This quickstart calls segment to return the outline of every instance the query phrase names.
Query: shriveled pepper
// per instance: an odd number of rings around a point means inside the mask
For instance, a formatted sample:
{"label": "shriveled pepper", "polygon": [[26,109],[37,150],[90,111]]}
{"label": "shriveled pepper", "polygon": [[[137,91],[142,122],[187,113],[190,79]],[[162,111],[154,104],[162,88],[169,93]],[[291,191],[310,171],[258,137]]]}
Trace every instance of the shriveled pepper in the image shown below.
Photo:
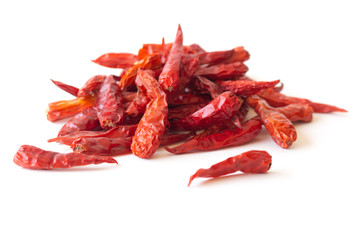
{"label": "shriveled pepper", "polygon": [[98,92],[103,83],[107,76],[105,75],[95,75],[86,81],[84,85],[79,89],[78,96],[79,97],[95,96]]}
{"label": "shriveled pepper", "polygon": [[97,137],[87,137],[85,138],[78,138],[72,143],[71,147],[75,153],[82,153],[91,155],[110,156],[115,156],[131,152],[130,148],[132,137],[120,138]]}
{"label": "shriveled pepper", "polygon": [[215,178],[229,174],[239,171],[246,173],[263,173],[267,172],[270,168],[272,163],[272,157],[268,152],[264,151],[255,150],[251,150],[227,159],[223,161],[213,165],[208,169],[200,169],[194,174],[190,178],[188,185],[189,186],[195,178],[200,178],[198,177],[207,178]]}
{"label": "shriveled pepper", "polygon": [[279,80],[271,81],[267,82],[261,81],[255,81],[239,80],[235,80],[233,81],[216,81],[216,84],[224,91],[230,91],[237,95],[244,97],[246,97],[254,94],[261,90],[262,90],[273,87],[281,81]]}
{"label": "shriveled pepper", "polygon": [[56,81],[51,79],[52,82],[58,87],[66,92],[67,92],[72,95],[76,97],[78,95],[79,89],[73,86],[63,83],[59,81]]}
{"label": "shriveled pepper", "polygon": [[206,66],[199,66],[199,67],[195,73],[195,75],[197,75],[205,77],[210,79],[211,80],[224,80],[231,79],[243,76],[248,70],[248,68],[244,63],[240,62],[232,62],[234,63],[224,64],[220,64],[208,67]]}
{"label": "shriveled pepper", "polygon": [[113,68],[124,68],[131,67],[138,59],[139,58],[135,55],[130,53],[106,53],[94,60],[92,60],[93,62],[106,67]]}
{"label": "shriveled pepper", "polygon": [[179,119],[187,117],[192,114],[199,110],[207,105],[207,103],[203,102],[204,103],[199,103],[183,105],[177,107],[171,108],[169,108],[168,119],[170,120]]}
{"label": "shriveled pepper", "polygon": [[276,110],[284,115],[292,122],[301,121],[305,122],[309,122],[312,121],[313,115],[313,109],[310,105],[301,103],[293,103],[295,104],[290,104],[286,106],[276,108]]}
{"label": "shriveled pepper", "polygon": [[93,156],[79,153],[61,153],[46,151],[36,147],[28,145],[22,145],[19,149],[15,155],[14,159],[14,163],[24,168],[33,169],[46,169],[67,168],[92,164],[109,163],[114,163],[118,164],[116,160],[110,157],[97,156]]}

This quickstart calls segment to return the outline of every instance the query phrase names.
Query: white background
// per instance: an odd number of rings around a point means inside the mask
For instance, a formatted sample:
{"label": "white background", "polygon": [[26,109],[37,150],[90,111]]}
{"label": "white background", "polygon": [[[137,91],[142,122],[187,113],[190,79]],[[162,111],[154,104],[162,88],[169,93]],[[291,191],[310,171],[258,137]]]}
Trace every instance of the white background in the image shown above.
{"label": "white background", "polygon": [[[360,47],[359,28],[360,18],[356,1],[262,1],[222,1],[197,2],[143,1],[1,1],[0,6],[0,84],[1,88],[0,215],[0,239],[241,239],[359,239],[360,200],[359,195],[360,166],[359,149],[359,65]],[[279,79],[285,84],[284,93],[346,108],[349,113],[316,114],[312,123],[296,124],[298,139],[289,150],[279,148],[264,130],[257,139],[246,145],[217,151],[174,156],[161,149],[148,161],[131,156],[116,157],[120,165],[107,164],[56,171],[33,171],[20,168],[11,161],[21,144],[28,144],[55,151],[69,152],[69,148],[45,141],[55,136],[63,123],[51,123],[46,120],[45,111],[48,102],[72,98],[51,84],[50,78],[72,84],[79,87],[92,75],[116,73],[120,71],[98,66],[90,61],[107,52],[137,52],[143,43],[160,43],[163,36],[168,43],[174,40],[178,22],[182,26],[185,44],[198,43],[207,51],[224,50],[243,45],[251,53],[249,76],[264,81]],[[191,187],[187,187],[188,178],[199,168],[206,168],[219,161],[252,149],[267,150],[273,157],[273,165],[268,174],[256,175],[239,174],[214,180],[195,179]]]}

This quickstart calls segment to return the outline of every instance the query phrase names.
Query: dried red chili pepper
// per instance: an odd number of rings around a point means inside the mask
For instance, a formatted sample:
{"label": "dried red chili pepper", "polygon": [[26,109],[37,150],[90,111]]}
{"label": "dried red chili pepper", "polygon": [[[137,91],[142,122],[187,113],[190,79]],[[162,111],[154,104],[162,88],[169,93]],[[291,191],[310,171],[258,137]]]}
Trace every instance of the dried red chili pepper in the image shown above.
{"label": "dried red chili pepper", "polygon": [[272,163],[272,158],[270,154],[266,151],[252,150],[233,157],[231,157],[223,161],[213,165],[208,169],[199,169],[196,173],[191,176],[188,185],[189,187],[191,183],[195,178],[203,177],[201,178],[215,178],[232,173],[239,171],[246,173],[263,173],[267,172],[270,168]]}
{"label": "dried red chili pepper", "polygon": [[103,84],[101,87],[97,96],[96,107],[98,115],[99,120],[102,128],[107,129],[112,128],[119,124],[121,124],[124,120],[124,109],[122,103],[122,97],[120,88],[112,75],[110,75],[105,79]]}
{"label": "dried red chili pepper", "polygon": [[71,100],[65,100],[49,103],[46,111],[47,117],[48,120],[53,122],[64,119],[72,117],[81,112],[85,109],[94,105],[95,103],[95,98],[93,97],[78,97],[78,98]]}
{"label": "dried red chili pepper", "polygon": [[95,108],[96,107],[89,107],[84,110],[80,113],[76,115],[72,118],[65,124],[63,126],[60,130],[58,134],[58,137],[77,131],[88,130],[92,130],[100,127],[100,124],[97,116],[97,112]]}
{"label": "dried red chili pepper", "polygon": [[56,81],[51,79],[52,82],[58,87],[66,92],[67,92],[72,95],[76,97],[79,91],[79,89],[73,86],[60,82],[61,81]]}
{"label": "dried red chili pepper", "polygon": [[147,95],[151,100],[147,106],[146,110],[139,124],[132,141],[131,148],[133,154],[141,158],[150,158],[155,152],[160,145],[160,139],[165,131],[165,127],[167,123],[168,107],[166,100],[166,96],[161,87],[159,83],[148,73],[139,69],[138,76],[139,83],[137,83],[138,87],[143,87],[146,91]]}
{"label": "dried red chili pepper", "polygon": [[173,108],[169,108],[168,119],[169,120],[179,119],[187,117],[192,114],[199,110],[207,105],[207,103],[203,102],[205,103],[197,103],[193,104],[183,105]]}
{"label": "dried red chili pepper", "polygon": [[207,52],[199,45],[197,44],[190,44],[192,45],[184,46],[183,47],[183,53],[186,54],[195,54]]}
{"label": "dried red chili pepper", "polygon": [[150,98],[148,98],[144,92],[140,91],[138,91],[136,98],[134,98],[126,109],[126,111],[125,112],[130,115],[136,116],[145,112],[147,104],[150,102]]}
{"label": "dried red chili pepper", "polygon": [[168,133],[163,135],[161,139],[160,140],[160,145],[164,146],[176,143],[182,141],[183,141],[189,138],[190,137],[194,136],[195,133],[193,132],[188,132],[190,133],[180,134],[176,133],[170,134]]}
{"label": "dried red chili pepper", "polygon": [[108,53],[102,55],[95,60],[92,60],[93,62],[106,67],[113,68],[127,68],[132,66],[138,59],[139,58],[135,55],[130,53]]}
{"label": "dried red chili pepper", "polygon": [[261,121],[257,119],[251,119],[242,124],[242,128],[237,128],[227,129],[214,133],[200,137],[196,137],[191,138],[184,143],[178,146],[171,148],[165,147],[165,151],[166,150],[174,154],[180,154],[192,151],[202,151],[213,150],[231,146],[238,146],[247,142],[254,138],[260,133],[261,129]]}
{"label": "dried red chili pepper", "polygon": [[85,138],[78,138],[72,143],[71,147],[75,153],[82,153],[91,155],[110,156],[115,156],[131,152],[130,148],[132,137],[123,138],[119,138],[97,137],[87,137]]}
{"label": "dried red chili pepper", "polygon": [[180,26],[179,24],[175,40],[168,55],[167,60],[160,75],[158,80],[161,86],[166,92],[170,93],[174,91],[176,92],[178,90],[179,84],[179,76],[181,57],[183,49],[183,36],[182,31]]}
{"label": "dried red chili pepper", "polygon": [[233,53],[230,58],[226,59],[223,63],[227,64],[229,63],[238,62],[242,62],[247,61],[250,57],[250,56],[249,52],[246,51],[243,46],[242,46],[232,49],[234,50]]}
{"label": "dried red chili pepper", "polygon": [[205,77],[211,80],[224,80],[231,79],[243,76],[248,70],[247,66],[241,62],[232,62],[234,63],[224,64],[220,64],[208,67],[204,66],[199,66],[199,67],[195,73],[195,75],[197,75]]}
{"label": "dried red chili pepper", "polygon": [[276,110],[284,115],[292,122],[301,121],[305,122],[309,122],[312,121],[313,115],[313,110],[311,106],[307,104],[297,103],[299,104],[297,104],[293,103],[295,104],[290,104],[286,106],[276,108]]}
{"label": "dried red chili pepper", "polygon": [[78,97],[95,96],[98,92],[103,83],[107,76],[105,75],[95,75],[86,81],[83,87],[79,89],[78,96]]}
{"label": "dried red chili pepper", "polygon": [[245,100],[256,112],[260,117],[265,127],[275,142],[277,144],[281,147],[286,149],[290,147],[296,139],[297,135],[296,130],[291,121],[285,116],[274,108],[269,105],[266,101],[256,95],[251,95]]}
{"label": "dried red chili pepper", "polygon": [[221,122],[234,116],[241,106],[243,101],[234,95],[230,92],[225,92],[220,95],[214,99],[208,104],[188,117],[177,120],[171,122],[171,128],[178,130],[196,130],[205,129],[213,125]]}
{"label": "dried red chili pepper", "polygon": [[216,81],[216,83],[222,90],[223,91],[230,91],[237,95],[244,97],[246,97],[254,94],[261,90],[262,90],[273,87],[281,81],[279,80],[271,81],[267,82],[261,81],[255,81],[239,80],[236,80],[232,81]]}
{"label": "dried red chili pepper", "polygon": [[207,103],[211,100],[210,99],[207,95],[197,95],[190,93],[181,93],[169,98],[168,99],[168,104],[172,106],[177,106],[181,105],[194,104]]}
{"label": "dried red chili pepper", "polygon": [[199,76],[197,78],[196,84],[201,93],[204,93],[204,90],[206,93],[210,93],[210,94],[213,99],[220,95],[221,93],[220,87],[215,83],[203,77]]}
{"label": "dried red chili pepper", "polygon": [[118,164],[116,160],[110,157],[94,156],[84,154],[76,153],[61,153],[46,151],[36,147],[28,145],[22,145],[17,152],[14,158],[14,163],[24,168],[33,169],[46,169],[67,168],[92,164],[109,163],[114,163]]}
{"label": "dried red chili pepper", "polygon": [[195,73],[199,65],[199,59],[197,58],[182,58],[181,61],[179,79],[179,91],[182,91],[187,84],[191,81],[191,79]]}
{"label": "dried red chili pepper", "polygon": [[287,96],[279,92],[278,92],[271,88],[269,88],[258,93],[259,96],[267,101],[269,105],[273,106],[274,107],[281,107],[294,103],[301,103],[308,104],[313,108],[314,112],[319,113],[341,112],[347,112],[347,110],[335,106],[319,103],[313,102],[307,99],[294,97]]}

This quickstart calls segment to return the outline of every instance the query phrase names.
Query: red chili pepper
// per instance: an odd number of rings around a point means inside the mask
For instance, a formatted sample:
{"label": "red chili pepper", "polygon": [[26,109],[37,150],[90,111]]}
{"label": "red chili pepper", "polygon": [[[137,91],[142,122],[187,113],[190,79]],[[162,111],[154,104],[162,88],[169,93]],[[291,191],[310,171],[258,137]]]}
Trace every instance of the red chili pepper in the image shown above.
{"label": "red chili pepper", "polygon": [[197,111],[188,117],[177,120],[171,122],[171,128],[178,130],[196,130],[205,129],[213,125],[221,122],[234,116],[241,106],[243,101],[234,95],[230,92],[225,92],[220,95],[214,99],[207,105],[201,109]]}
{"label": "red chili pepper", "polygon": [[161,86],[164,90],[165,91],[171,93],[169,92],[177,91],[179,86],[179,76],[181,57],[183,49],[183,36],[182,31],[180,25],[178,27],[176,38],[172,46],[168,56],[162,72],[160,75],[158,80]]}
{"label": "red chili pepper", "polygon": [[85,138],[78,138],[72,143],[71,147],[75,153],[82,153],[91,155],[110,156],[115,156],[131,152],[130,148],[132,137],[122,138],[118,138],[96,137],[87,137]]}
{"label": "red chili pepper", "polygon": [[313,110],[311,106],[307,104],[297,103],[299,104],[297,104],[293,103],[295,104],[290,104],[286,106],[276,108],[276,110],[284,115],[292,122],[301,121],[305,122],[309,122],[312,121],[313,115]]}
{"label": "red chili pepper", "polygon": [[190,133],[180,134],[176,133],[170,134],[168,133],[163,135],[161,139],[160,140],[160,145],[164,146],[176,143],[182,141],[183,141],[189,138],[190,137],[194,136],[195,133],[193,132],[188,132]]}
{"label": "red chili pepper", "polygon": [[76,97],[79,91],[79,89],[73,86],[60,82],[61,81],[56,81],[51,79],[52,82],[58,87],[66,92],[67,92],[72,95]]}
{"label": "red chili pepper", "polygon": [[174,108],[170,108],[169,111],[168,116],[168,120],[171,120],[184,118],[189,116],[207,105],[207,103],[198,103],[194,104],[182,105]]}
{"label": "red chili pepper", "polygon": [[341,112],[347,112],[347,110],[335,106],[319,103],[313,102],[307,99],[294,97],[287,96],[279,92],[278,92],[271,88],[269,88],[258,93],[259,96],[267,101],[271,106],[276,107],[280,107],[288,105],[294,103],[301,103],[308,104],[313,108],[314,112],[319,113]]}
{"label": "red chili pepper", "polygon": [[80,89],[78,93],[78,97],[95,96],[98,92],[103,83],[107,76],[105,75],[95,75],[85,82],[84,86],[81,88]]}
{"label": "red chili pepper", "polygon": [[199,76],[197,78],[196,84],[198,88],[198,89],[202,94],[204,90],[206,94],[207,93],[211,93],[210,94],[213,99],[220,95],[221,93],[220,87],[215,83],[203,77]]}
{"label": "red chili pepper", "polygon": [[125,112],[130,115],[136,116],[144,113],[146,109],[147,104],[150,102],[150,98],[148,98],[144,92],[138,90],[137,97],[133,99],[127,108]]}
{"label": "red chili pepper", "polygon": [[204,66],[199,66],[198,70],[194,74],[197,75],[205,77],[211,80],[224,80],[231,79],[243,76],[248,70],[247,66],[241,62],[233,62],[235,63],[224,64],[220,64],[208,67]]}
{"label": "red chili pepper", "polygon": [[80,113],[76,115],[72,118],[65,124],[63,126],[60,130],[58,134],[58,137],[63,136],[70,133],[78,131],[88,130],[92,130],[100,127],[100,124],[97,116],[97,112],[95,108],[96,107],[89,107]]}
{"label": "red chili pepper", "polygon": [[182,91],[186,85],[190,82],[193,76],[198,68],[199,64],[199,59],[197,58],[182,58],[181,61],[180,69],[179,82],[179,91]]}
{"label": "red chili pepper", "polygon": [[242,124],[242,128],[237,128],[227,129],[211,134],[200,137],[196,137],[191,138],[184,143],[178,146],[171,148],[165,147],[165,151],[166,150],[174,154],[179,154],[197,150],[201,151],[208,150],[213,150],[231,146],[238,146],[243,144],[253,139],[260,133],[261,129],[261,121],[257,119],[251,119]]}
{"label": "red chili pepper", "polygon": [[208,169],[199,169],[195,174],[191,176],[188,185],[189,187],[191,183],[195,178],[203,177],[201,178],[215,178],[232,173],[239,171],[246,173],[263,173],[267,172],[270,168],[272,163],[272,158],[270,154],[265,151],[252,150],[233,157],[231,157],[223,161],[213,165]]}
{"label": "red chili pepper", "polygon": [[76,166],[80,166],[92,164],[109,163],[114,163],[118,164],[116,160],[110,157],[94,156],[84,154],[76,153],[61,153],[46,151],[36,147],[28,145],[24,145],[19,148],[14,158],[14,163],[24,168],[35,169],[47,169],[64,168],[68,168]]}
{"label": "red chili pepper", "polygon": [[228,63],[239,62],[243,62],[248,60],[250,56],[249,52],[246,51],[243,46],[242,46],[234,48],[234,50],[232,56],[224,61],[223,63],[228,64]]}
{"label": "red chili pepper", "polygon": [[270,106],[266,101],[256,95],[251,95],[245,100],[256,112],[260,117],[265,127],[275,142],[277,144],[281,147],[286,149],[290,147],[297,138],[296,130],[291,121],[285,116],[274,108]]}
{"label": "red chili pepper", "polygon": [[197,44],[190,44],[192,45],[184,46],[183,47],[183,53],[186,54],[195,54],[207,52],[199,45]]}
{"label": "red chili pepper", "polygon": [[102,55],[95,60],[92,60],[93,62],[106,67],[113,68],[124,68],[131,67],[138,59],[139,58],[135,55],[130,53],[108,53]]}
{"label": "red chili pepper", "polygon": [[46,111],[47,117],[48,120],[53,122],[64,119],[72,117],[81,112],[85,109],[94,105],[95,103],[95,98],[93,97],[78,97],[78,98],[71,100],[64,100],[51,103],[48,104],[48,107]]}
{"label": "red chili pepper", "polygon": [[212,65],[217,64],[223,62],[227,59],[228,59],[233,55],[234,51],[234,49],[230,49],[232,50],[221,51],[209,52],[204,52],[193,55],[191,55],[189,56],[193,58],[195,57],[199,59],[201,65],[204,64]]}
{"label": "red chili pepper", "polygon": [[151,100],[147,106],[146,110],[139,124],[132,141],[131,148],[133,154],[141,158],[150,158],[155,152],[160,145],[160,139],[165,131],[165,127],[167,123],[168,107],[166,100],[166,96],[157,80],[153,78],[150,74],[144,71],[139,70],[138,74],[139,78],[138,77],[139,82],[137,83],[138,87],[143,87],[146,91],[147,95]]}
{"label": "red chili pepper", "polygon": [[[149,56],[149,55],[161,53],[163,54],[165,52],[169,52],[172,46],[172,43],[165,44],[166,51],[164,51],[164,48],[163,43],[161,44],[143,44],[143,46],[138,52],[138,58],[141,59],[142,59]],[[165,57],[167,57],[166,55]]]}
{"label": "red chili pepper", "polygon": [[190,93],[181,93],[171,97],[170,97],[167,99],[170,106],[178,106],[182,105],[193,104],[207,103],[211,100],[210,99],[207,95],[197,95]]}
{"label": "red chili pepper", "polygon": [[102,128],[107,129],[112,128],[119,124],[121,124],[124,120],[124,109],[122,103],[122,97],[120,88],[112,75],[109,75],[105,80],[98,93],[97,98],[96,107],[98,115],[99,120]]}
{"label": "red chili pepper", "polygon": [[223,91],[230,91],[237,95],[244,97],[246,97],[254,94],[261,90],[262,90],[273,87],[281,81],[279,80],[267,82],[259,81],[236,80],[233,81],[216,81],[216,82],[222,90]]}

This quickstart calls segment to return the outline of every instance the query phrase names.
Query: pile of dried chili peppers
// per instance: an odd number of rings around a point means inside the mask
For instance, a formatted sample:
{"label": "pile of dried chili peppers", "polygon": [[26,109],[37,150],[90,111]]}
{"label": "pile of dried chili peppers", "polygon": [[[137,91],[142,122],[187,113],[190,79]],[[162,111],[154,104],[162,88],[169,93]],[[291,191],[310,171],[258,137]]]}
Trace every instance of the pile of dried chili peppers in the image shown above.
{"label": "pile of dried chili peppers", "polygon": [[[256,81],[245,75],[249,68],[243,63],[249,59],[249,54],[242,46],[225,51],[207,52],[197,44],[183,45],[183,34],[179,25],[174,43],[165,43],[163,38],[162,44],[144,44],[137,55],[129,53],[110,53],[102,55],[93,62],[106,67],[123,69],[119,75],[97,75],[91,78],[80,88],[52,80],[54,84],[63,90],[76,97],[72,100],[67,100],[50,103],[47,110],[47,119],[54,122],[62,119],[71,118],[61,129],[56,137],[47,141],[69,145],[74,153],[59,153],[47,151],[28,145],[21,146],[14,158],[15,163],[25,168],[38,169],[64,168],[83,165],[105,163],[118,163],[111,156],[132,153],[140,158],[149,159],[161,145],[170,153],[179,154],[195,151],[205,151],[240,145],[250,141],[259,135],[263,125],[276,144],[285,149],[290,147],[297,137],[293,122],[298,121],[311,122],[313,113],[346,112],[346,110],[333,106],[314,102],[301,98],[287,96],[281,93],[282,86],[276,86],[280,80],[266,82]],[[271,157],[267,152],[253,150],[227,159],[206,169],[200,169],[190,178],[189,185],[195,177],[217,177],[237,171],[248,173],[264,173],[271,167]],[[256,116],[249,118],[249,109],[255,110]],[[184,142],[172,148],[166,146],[178,142]]]}

